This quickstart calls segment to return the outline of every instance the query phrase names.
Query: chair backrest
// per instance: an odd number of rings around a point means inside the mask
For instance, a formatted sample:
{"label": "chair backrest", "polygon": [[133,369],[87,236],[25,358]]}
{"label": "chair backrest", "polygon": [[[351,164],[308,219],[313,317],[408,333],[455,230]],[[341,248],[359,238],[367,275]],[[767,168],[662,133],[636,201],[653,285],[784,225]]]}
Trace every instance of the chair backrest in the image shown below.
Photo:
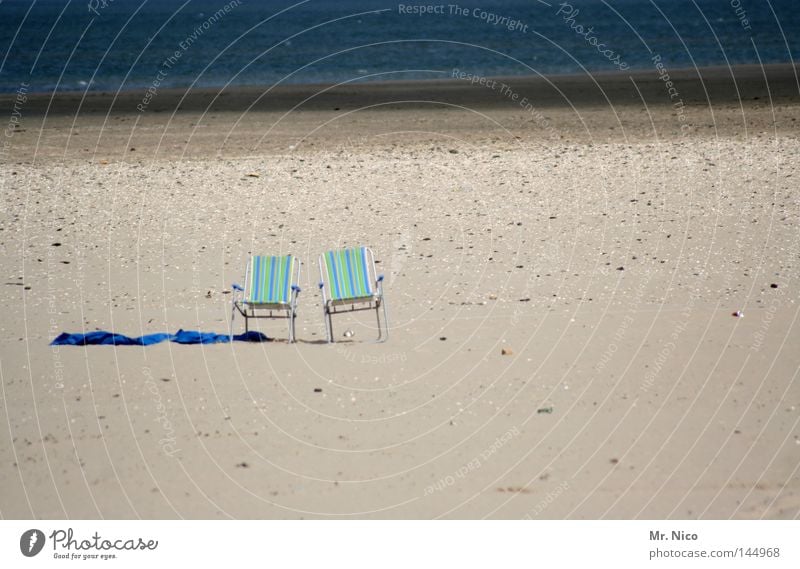
{"label": "chair backrest", "polygon": [[368,297],[373,295],[373,286],[375,279],[374,257],[371,250],[367,247],[359,247],[327,252],[320,257],[320,268],[322,280],[327,284],[327,292],[331,300],[338,300]]}
{"label": "chair backrest", "polygon": [[294,283],[293,276],[296,260],[291,254],[284,256],[254,256],[250,258],[247,270],[244,301],[251,304],[286,304],[290,302],[291,296],[291,288]]}

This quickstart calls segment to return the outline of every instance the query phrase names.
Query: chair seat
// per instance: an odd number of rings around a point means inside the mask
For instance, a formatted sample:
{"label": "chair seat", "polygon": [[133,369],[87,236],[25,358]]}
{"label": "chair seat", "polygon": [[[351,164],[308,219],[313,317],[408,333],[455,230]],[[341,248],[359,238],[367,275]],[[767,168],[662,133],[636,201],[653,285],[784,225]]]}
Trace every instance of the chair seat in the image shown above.
{"label": "chair seat", "polygon": [[371,295],[367,296],[345,299],[327,300],[328,305],[333,306],[338,306],[350,304],[357,304],[368,303],[380,300],[380,295]]}
{"label": "chair seat", "polygon": [[245,300],[240,303],[252,308],[265,309],[267,310],[272,309],[286,309],[291,307],[291,302],[281,303],[275,303],[253,302]]}

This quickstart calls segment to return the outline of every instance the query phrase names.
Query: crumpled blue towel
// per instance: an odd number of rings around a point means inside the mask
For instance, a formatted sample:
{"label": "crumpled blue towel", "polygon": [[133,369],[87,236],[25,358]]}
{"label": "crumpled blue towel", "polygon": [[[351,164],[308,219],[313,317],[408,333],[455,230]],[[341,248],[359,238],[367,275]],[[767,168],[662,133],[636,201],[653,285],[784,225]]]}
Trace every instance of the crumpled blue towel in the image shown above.
{"label": "crumpled blue towel", "polygon": [[[62,333],[51,342],[50,346],[61,345],[74,345],[78,346],[93,345],[123,345],[146,346],[166,341],[170,341],[182,344],[204,344],[227,343],[231,340],[228,334],[219,334],[211,332],[187,331],[181,329],[176,334],[160,333],[150,334],[139,337],[130,337],[120,334],[103,331],[96,331],[85,333]],[[271,339],[260,332],[250,331],[246,333],[232,336],[234,341],[251,342],[267,342]]]}

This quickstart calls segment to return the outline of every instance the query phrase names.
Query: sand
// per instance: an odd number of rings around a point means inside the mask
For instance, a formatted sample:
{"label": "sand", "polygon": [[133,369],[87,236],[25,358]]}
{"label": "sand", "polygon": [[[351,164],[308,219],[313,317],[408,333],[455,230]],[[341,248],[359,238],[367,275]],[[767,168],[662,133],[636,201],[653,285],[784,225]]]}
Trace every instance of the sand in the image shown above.
{"label": "sand", "polygon": [[[676,107],[656,75],[551,78],[566,98],[546,89],[550,78],[497,79],[511,90],[464,81],[345,86],[292,107],[325,87],[282,87],[249,107],[264,89],[226,90],[209,109],[214,93],[159,92],[141,113],[142,92],[114,95],[28,95],[2,161],[0,328],[0,514],[5,518],[794,518],[800,516],[800,408],[798,327],[800,141],[797,75],[792,67],[717,69],[673,72],[684,106]],[[231,283],[241,280],[248,254],[294,252],[303,262],[297,344],[288,345],[283,321],[257,324],[276,341],[253,345],[51,348],[47,343],[61,331],[111,330],[130,335],[185,329],[227,332]],[[318,287],[317,256],[327,249],[356,244],[371,245],[385,276],[392,337],[378,345],[370,314],[335,319],[337,344],[326,345]],[[4,97],[3,116],[13,116],[13,98]]]}

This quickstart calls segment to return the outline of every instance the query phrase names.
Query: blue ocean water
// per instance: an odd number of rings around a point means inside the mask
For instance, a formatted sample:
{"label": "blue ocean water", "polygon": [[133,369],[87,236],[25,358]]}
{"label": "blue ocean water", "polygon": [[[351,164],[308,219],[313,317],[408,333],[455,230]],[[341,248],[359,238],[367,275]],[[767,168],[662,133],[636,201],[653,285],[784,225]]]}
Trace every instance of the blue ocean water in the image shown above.
{"label": "blue ocean water", "polygon": [[450,77],[454,68],[480,75],[526,75],[652,68],[655,55],[669,68],[732,64],[789,62],[800,49],[800,13],[797,0],[573,0],[567,4],[549,0],[460,1],[453,4],[341,0],[124,0],[5,0],[0,5],[0,92],[13,92],[26,83],[29,91],[78,90],[113,91],[157,87],[210,86],[440,78]]}

